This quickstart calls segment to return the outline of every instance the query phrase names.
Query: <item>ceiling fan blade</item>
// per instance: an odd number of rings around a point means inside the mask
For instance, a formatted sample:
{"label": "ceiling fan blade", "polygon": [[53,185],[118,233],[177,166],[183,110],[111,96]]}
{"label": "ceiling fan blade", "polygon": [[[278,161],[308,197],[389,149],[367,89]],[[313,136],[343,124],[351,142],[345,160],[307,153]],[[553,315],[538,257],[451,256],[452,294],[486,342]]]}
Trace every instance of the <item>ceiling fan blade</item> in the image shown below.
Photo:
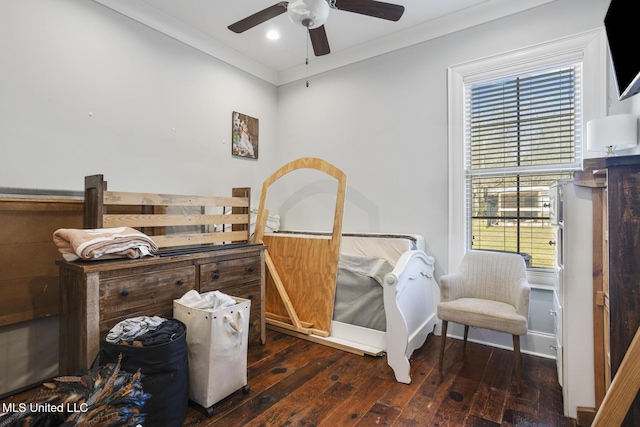
{"label": "ceiling fan blade", "polygon": [[326,55],[330,53],[330,49],[328,40],[324,25],[313,29],[309,29],[309,34],[311,42],[314,52],[315,56],[321,56]]}
{"label": "ceiling fan blade", "polygon": [[228,26],[228,29],[236,33],[241,33],[250,29],[258,25],[287,11],[287,6],[288,2],[283,1],[258,12]]}
{"label": "ceiling fan blade", "polygon": [[405,10],[404,6],[372,0],[336,0],[335,5],[336,9],[388,20],[393,21],[398,21],[402,16]]}

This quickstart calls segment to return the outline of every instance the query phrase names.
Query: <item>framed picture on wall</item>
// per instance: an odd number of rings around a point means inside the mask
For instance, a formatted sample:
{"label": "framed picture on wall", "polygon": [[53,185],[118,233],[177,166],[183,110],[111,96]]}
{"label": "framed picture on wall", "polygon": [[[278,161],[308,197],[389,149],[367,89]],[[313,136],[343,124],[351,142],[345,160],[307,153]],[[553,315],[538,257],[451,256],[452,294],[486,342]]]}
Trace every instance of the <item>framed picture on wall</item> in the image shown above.
{"label": "framed picture on wall", "polygon": [[259,123],[258,119],[238,112],[233,112],[232,125],[232,156],[243,157],[245,158],[258,159],[259,143]]}

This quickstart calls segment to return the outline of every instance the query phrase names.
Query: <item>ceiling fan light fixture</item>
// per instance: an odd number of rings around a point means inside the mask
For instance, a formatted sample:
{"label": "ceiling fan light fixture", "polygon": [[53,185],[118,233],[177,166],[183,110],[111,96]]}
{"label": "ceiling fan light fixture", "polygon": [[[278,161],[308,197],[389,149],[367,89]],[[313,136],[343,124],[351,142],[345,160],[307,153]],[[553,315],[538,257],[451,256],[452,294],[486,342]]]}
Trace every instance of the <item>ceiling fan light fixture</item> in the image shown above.
{"label": "ceiling fan light fixture", "polygon": [[276,30],[271,30],[266,33],[266,37],[271,40],[278,40],[280,37],[280,35],[278,31]]}
{"label": "ceiling fan light fixture", "polygon": [[326,0],[291,0],[287,6],[287,13],[290,19],[293,23],[309,29],[317,28],[323,25],[326,21],[329,14],[330,8]]}

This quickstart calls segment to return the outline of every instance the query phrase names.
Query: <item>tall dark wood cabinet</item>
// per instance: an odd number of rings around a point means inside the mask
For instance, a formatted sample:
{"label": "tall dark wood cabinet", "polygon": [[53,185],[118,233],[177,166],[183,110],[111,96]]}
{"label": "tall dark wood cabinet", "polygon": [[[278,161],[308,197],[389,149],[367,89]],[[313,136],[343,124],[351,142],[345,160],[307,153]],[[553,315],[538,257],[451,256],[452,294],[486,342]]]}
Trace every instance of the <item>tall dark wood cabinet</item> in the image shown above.
{"label": "tall dark wood cabinet", "polygon": [[[584,170],[596,174],[606,174],[606,208],[604,221],[608,248],[608,264],[605,268],[608,284],[609,329],[608,333],[610,361],[610,374],[613,379],[640,324],[640,155],[589,159],[584,160]],[[625,426],[640,426],[640,396],[636,398],[623,424]]]}

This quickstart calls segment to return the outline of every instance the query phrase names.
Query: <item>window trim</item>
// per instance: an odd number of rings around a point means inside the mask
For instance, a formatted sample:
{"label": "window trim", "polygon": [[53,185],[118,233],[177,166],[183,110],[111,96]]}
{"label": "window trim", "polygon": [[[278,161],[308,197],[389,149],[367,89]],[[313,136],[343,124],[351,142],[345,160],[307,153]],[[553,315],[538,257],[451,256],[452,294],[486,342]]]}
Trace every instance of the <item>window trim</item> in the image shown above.
{"label": "window trim", "polygon": [[[533,69],[549,67],[566,62],[582,62],[583,103],[582,108],[582,134],[586,135],[586,123],[594,118],[603,117],[606,112],[606,39],[602,27],[595,30],[510,52],[452,66],[448,68],[448,141],[449,175],[448,185],[449,203],[449,236],[448,271],[453,271],[457,269],[466,250],[465,172],[464,167],[465,153],[464,94],[464,85],[527,72]],[[549,274],[530,271],[529,275],[531,280],[544,285],[553,284]],[[582,144],[582,158],[585,158],[586,144]]]}

